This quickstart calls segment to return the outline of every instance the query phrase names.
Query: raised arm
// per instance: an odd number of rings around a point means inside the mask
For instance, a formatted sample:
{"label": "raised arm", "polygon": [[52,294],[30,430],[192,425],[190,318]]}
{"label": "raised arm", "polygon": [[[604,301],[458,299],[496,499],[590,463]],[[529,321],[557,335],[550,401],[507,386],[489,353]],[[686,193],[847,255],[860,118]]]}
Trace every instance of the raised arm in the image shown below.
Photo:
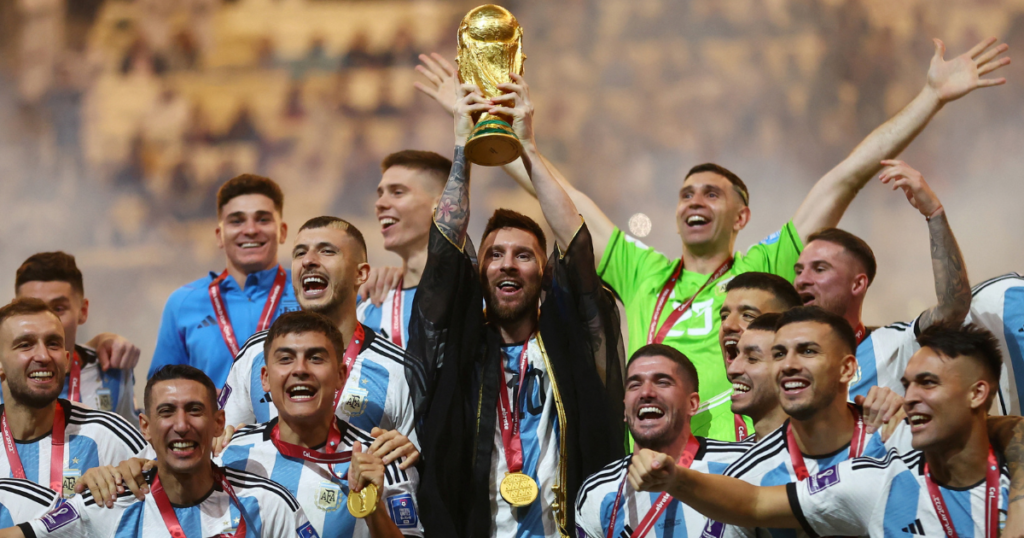
{"label": "raised arm", "polygon": [[792,510],[785,486],[757,487],[735,478],[698,472],[675,464],[672,457],[646,449],[641,449],[633,455],[628,474],[631,486],[638,491],[663,491],[713,520],[741,527],[800,528],[800,524]]}
{"label": "raised arm", "polygon": [[995,450],[1002,453],[1006,462],[1011,481],[1009,491],[1008,509],[1005,527],[1000,535],[1004,538],[1019,538],[1024,537],[1024,418],[1012,416],[996,416],[988,418],[987,423],[990,440]]}
{"label": "raised arm", "polygon": [[[596,260],[600,260],[615,228],[614,224],[605,214],[587,195],[573,187],[557,169],[545,158],[541,155],[535,144],[531,144],[531,166],[538,169],[543,162],[550,177],[560,184],[586,222],[592,237]],[[453,113],[457,98],[457,79],[455,67],[443,57],[435,52],[430,55],[420,55],[421,65],[416,66],[416,70],[426,78],[426,82],[415,82],[416,89],[433,99],[447,112]],[[533,196],[537,197],[537,192],[526,166],[522,158],[502,167],[517,183]]]}
{"label": "raised arm", "polygon": [[928,221],[937,304],[920,315],[918,329],[922,330],[940,321],[958,324],[962,323],[968,315],[972,296],[965,263],[961,252],[949,224],[941,202],[918,171],[898,160],[881,161],[886,167],[879,176],[881,182],[903,190],[908,200]]}
{"label": "raised arm", "polygon": [[935,53],[932,59],[924,88],[903,110],[876,129],[856,147],[848,157],[831,170],[815,184],[793,217],[794,224],[803,241],[814,232],[837,225],[846,209],[859,191],[881,167],[880,162],[895,157],[921,132],[933,116],[947,103],[957,99],[978,88],[1005,84],[1005,78],[984,79],[980,77],[1010,63],[1009,57],[995,58],[1009,48],[1005,43],[992,48],[997,39],[990,37],[967,52],[949,61],[943,59],[945,48],[941,40],[935,39]]}
{"label": "raised arm", "polygon": [[455,152],[451,172],[435,210],[433,220],[445,237],[461,250],[465,245],[468,227],[470,209],[469,202],[469,164],[465,157],[465,145],[474,125],[472,115],[477,112],[482,112],[492,108],[492,104],[483,98],[478,88],[471,84],[464,84],[458,88],[458,99],[454,106],[455,128]]}

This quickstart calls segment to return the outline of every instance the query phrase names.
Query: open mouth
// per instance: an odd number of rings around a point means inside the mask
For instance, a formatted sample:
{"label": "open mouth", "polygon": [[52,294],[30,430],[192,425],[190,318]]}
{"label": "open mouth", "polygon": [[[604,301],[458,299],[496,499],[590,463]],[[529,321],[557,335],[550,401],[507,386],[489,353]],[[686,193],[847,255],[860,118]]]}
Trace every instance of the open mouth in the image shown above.
{"label": "open mouth", "polygon": [[640,408],[637,414],[637,418],[641,421],[654,420],[661,419],[664,415],[664,411],[659,407],[652,405],[645,405]]}
{"label": "open mouth", "polygon": [[751,386],[744,383],[735,380],[732,384],[734,396],[742,395],[750,392]]}
{"label": "open mouth", "polygon": [[738,338],[735,336],[726,336],[722,341],[722,347],[727,359],[730,361],[735,360],[738,355]]}
{"label": "open mouth", "polygon": [[301,282],[304,295],[309,298],[314,298],[319,297],[325,294],[328,285],[328,281],[326,278],[319,275],[307,275],[303,277]]}
{"label": "open mouth", "polygon": [[387,230],[391,227],[398,223],[398,219],[391,217],[381,217],[379,220],[382,228],[382,232]]}
{"label": "open mouth", "polygon": [[505,279],[498,282],[496,287],[502,294],[511,295],[516,293],[522,289],[522,285],[518,282],[509,279]]}
{"label": "open mouth", "polygon": [[701,215],[691,215],[685,219],[685,224],[691,228],[698,228],[710,224],[711,219],[705,216]]}
{"label": "open mouth", "polygon": [[176,440],[169,443],[168,447],[171,453],[179,457],[187,457],[193,454],[198,450],[199,446],[198,442],[190,440]]}
{"label": "open mouth", "polygon": [[815,299],[815,296],[809,293],[801,293],[800,298],[804,305],[812,305]]}
{"label": "open mouth", "polygon": [[55,376],[55,372],[48,370],[36,370],[28,373],[28,378],[34,380],[42,382],[46,382],[52,380]]}
{"label": "open mouth", "polygon": [[316,388],[305,384],[297,384],[286,389],[286,393],[289,399],[290,400],[296,402],[304,402],[312,400],[318,392]]}
{"label": "open mouth", "polygon": [[780,384],[784,393],[790,395],[797,394],[808,388],[810,385],[809,381],[801,379],[785,379]]}
{"label": "open mouth", "polygon": [[244,250],[261,248],[266,242],[260,242],[250,241],[246,242],[240,244],[239,247]]}
{"label": "open mouth", "polygon": [[929,415],[916,413],[908,416],[908,419],[911,426],[912,432],[929,423],[933,418]]}

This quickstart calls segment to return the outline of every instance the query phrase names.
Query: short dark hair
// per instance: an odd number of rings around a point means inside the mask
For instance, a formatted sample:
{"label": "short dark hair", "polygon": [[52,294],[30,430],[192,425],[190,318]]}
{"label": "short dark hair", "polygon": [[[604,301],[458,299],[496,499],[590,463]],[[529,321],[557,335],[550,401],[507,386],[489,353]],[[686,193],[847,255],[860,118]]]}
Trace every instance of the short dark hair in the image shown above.
{"label": "short dark hair", "polygon": [[762,314],[749,323],[746,329],[748,331],[759,331],[776,332],[776,326],[782,316],[782,313],[771,312]]}
{"label": "short dark hair", "polygon": [[361,249],[364,259],[367,259],[367,249],[364,237],[360,230],[346,220],[332,216],[319,216],[308,220],[299,228],[299,232],[308,229],[331,228],[339,230],[344,232],[358,243]]}
{"label": "short dark hair", "polygon": [[843,317],[825,310],[817,306],[800,306],[782,313],[775,327],[776,332],[786,325],[803,322],[814,322],[826,325],[838,336],[848,354],[856,355],[857,342],[855,334],[849,323]]}
{"label": "short dark hair", "polygon": [[546,237],[543,231],[536,221],[525,215],[508,209],[499,208],[495,211],[486,224],[482,237],[486,238],[491,232],[504,228],[520,229],[528,232],[535,236],[541,248],[542,254],[546,254]]}
{"label": "short dark hair", "polygon": [[59,316],[50,307],[47,303],[39,299],[30,297],[17,298],[10,303],[0,308],[0,327],[9,318],[17,316],[23,316],[36,314],[45,312],[53,315],[60,322]]}
{"label": "short dark hair", "polygon": [[450,159],[431,151],[409,150],[403,150],[386,156],[381,163],[381,173],[385,172],[390,168],[397,166],[429,172],[431,176],[438,180],[439,185],[443,187],[451,172],[452,163]]}
{"label": "short dark hair", "polygon": [[690,359],[681,352],[673,347],[662,344],[648,344],[636,350],[629,359],[630,363],[639,358],[648,357],[665,357],[676,363],[693,383],[693,392],[699,392],[699,379],[697,371]]}
{"label": "short dark hair", "polygon": [[170,364],[161,368],[148,379],[144,392],[144,407],[148,416],[151,412],[151,391],[158,382],[182,379],[199,382],[207,389],[209,404],[214,411],[218,410],[217,390],[215,385],[206,373],[199,369],[189,365],[179,364]]}
{"label": "short dark hair", "polygon": [[749,206],[749,192],[744,182],[736,174],[722,166],[712,163],[704,163],[692,167],[688,172],[684,180],[695,174],[703,172],[712,172],[725,178],[732,184],[734,189],[741,198],[745,206]]}
{"label": "short dark hair", "polygon": [[972,323],[964,325],[945,322],[941,322],[930,326],[922,331],[917,338],[918,344],[922,347],[927,347],[951,359],[963,356],[971,358],[982,367],[985,374],[994,384],[994,389],[998,390],[1003,362],[998,339],[988,330]]}
{"label": "short dark hair", "polygon": [[342,360],[345,350],[344,338],[337,326],[322,314],[310,311],[299,310],[282,314],[271,326],[264,342],[264,356],[269,358],[273,342],[276,338],[291,334],[312,333],[319,333],[325,335],[334,348],[337,359]]}
{"label": "short dark hair", "polygon": [[754,289],[764,291],[772,294],[785,310],[799,306],[803,303],[793,284],[784,278],[773,274],[761,272],[746,272],[738,275],[729,281],[726,287],[727,292],[736,289]]}
{"label": "short dark hair", "polygon": [[877,269],[877,263],[871,247],[862,239],[853,234],[838,228],[828,228],[810,235],[807,240],[806,244],[819,240],[833,243],[843,248],[862,265],[868,278],[869,285],[873,282]]}
{"label": "short dark hair", "polygon": [[217,193],[217,213],[220,218],[222,208],[231,200],[239,196],[250,194],[257,194],[265,196],[272,200],[278,213],[283,213],[284,195],[279,185],[269,178],[253,174],[242,174],[225,182],[219,189]]}
{"label": "short dark hair", "polygon": [[23,284],[34,281],[49,282],[57,281],[69,283],[73,290],[78,293],[84,295],[83,275],[77,266],[74,256],[61,251],[37,253],[26,259],[16,271],[15,292]]}

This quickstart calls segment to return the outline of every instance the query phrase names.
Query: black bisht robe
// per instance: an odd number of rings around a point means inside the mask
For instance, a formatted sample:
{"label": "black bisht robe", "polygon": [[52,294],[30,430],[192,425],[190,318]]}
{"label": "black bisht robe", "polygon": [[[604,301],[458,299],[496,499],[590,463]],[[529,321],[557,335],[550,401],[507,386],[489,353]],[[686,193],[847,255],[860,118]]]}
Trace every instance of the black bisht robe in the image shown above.
{"label": "black bisht robe", "polygon": [[[422,454],[418,495],[419,512],[428,537],[488,537],[492,521],[488,483],[496,423],[497,391],[503,380],[499,332],[485,323],[481,282],[470,240],[462,252],[434,226],[430,232],[428,261],[415,298],[410,328],[409,357],[422,362],[427,383],[415,383],[413,389]],[[624,356],[618,312],[614,297],[597,276],[591,236],[583,223],[563,257],[556,246],[544,270],[539,326],[565,413],[564,434],[565,474],[562,534],[571,536],[575,534],[574,512],[576,495],[584,479],[625,454],[623,363]]]}

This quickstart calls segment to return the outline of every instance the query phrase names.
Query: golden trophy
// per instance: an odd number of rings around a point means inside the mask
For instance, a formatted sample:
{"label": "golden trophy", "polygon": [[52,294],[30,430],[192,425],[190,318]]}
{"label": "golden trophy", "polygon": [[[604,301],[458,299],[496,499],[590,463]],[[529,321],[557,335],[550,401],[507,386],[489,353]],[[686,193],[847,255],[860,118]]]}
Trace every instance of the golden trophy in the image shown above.
{"label": "golden trophy", "polygon": [[[515,18],[508,10],[496,5],[484,5],[473,9],[463,19],[458,30],[458,65],[460,82],[477,84],[485,98],[497,97],[505,93],[497,88],[498,84],[511,83],[510,73],[523,74],[523,64],[526,58],[522,51],[522,29]],[[512,162],[522,154],[522,145],[511,128],[511,118],[501,115],[492,115],[485,112],[474,118],[475,126],[468,140],[465,149],[467,159],[476,164],[487,166],[499,166]]]}

